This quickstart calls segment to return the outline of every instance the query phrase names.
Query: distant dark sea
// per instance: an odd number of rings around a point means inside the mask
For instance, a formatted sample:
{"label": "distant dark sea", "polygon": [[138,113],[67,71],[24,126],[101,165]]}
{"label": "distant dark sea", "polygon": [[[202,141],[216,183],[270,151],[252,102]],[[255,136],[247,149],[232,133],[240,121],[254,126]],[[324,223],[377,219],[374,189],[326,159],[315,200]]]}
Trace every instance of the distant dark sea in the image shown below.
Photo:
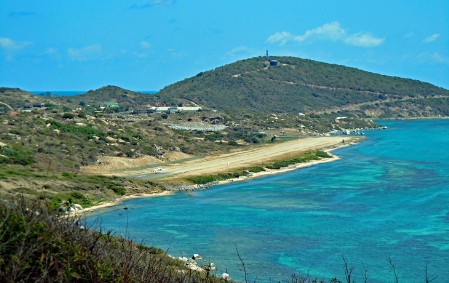
{"label": "distant dark sea", "polygon": [[167,250],[170,255],[190,257],[193,253],[200,253],[206,261],[212,260],[217,266],[217,273],[228,272],[233,279],[244,280],[242,267],[236,252],[236,245],[248,272],[248,282],[278,282],[296,273],[324,278],[327,283],[334,275],[344,282],[343,255],[354,269],[352,278],[363,283],[362,272],[366,269],[369,283],[395,282],[389,259],[394,263],[399,282],[425,282],[426,266],[430,278],[438,277],[432,282],[449,282],[449,120],[416,120],[411,121],[381,121],[389,130],[366,131],[367,139],[356,145],[339,149],[334,152],[342,158],[337,161],[247,181],[215,186],[207,190],[176,194],[167,197],[135,199],[124,202],[117,206],[100,210],[97,215],[90,217],[88,221],[99,218],[104,227],[118,234],[127,233],[132,239]]}
{"label": "distant dark sea", "polygon": [[45,91],[38,90],[34,91],[29,91],[30,93],[42,96],[72,96],[86,93],[88,91]]}
{"label": "distant dark sea", "polygon": [[[45,91],[37,90],[35,91],[29,91],[30,93],[42,96],[71,96],[83,94],[87,92],[88,91]],[[137,92],[145,94],[154,94],[158,92],[156,91],[150,91],[147,90],[143,91],[137,91]]]}

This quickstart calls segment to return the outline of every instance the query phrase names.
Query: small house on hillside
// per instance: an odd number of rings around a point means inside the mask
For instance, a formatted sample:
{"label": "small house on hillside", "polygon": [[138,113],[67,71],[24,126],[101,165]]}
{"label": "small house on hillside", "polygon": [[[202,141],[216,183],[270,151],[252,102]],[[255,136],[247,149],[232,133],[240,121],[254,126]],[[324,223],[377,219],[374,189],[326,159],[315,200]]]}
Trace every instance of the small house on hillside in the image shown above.
{"label": "small house on hillside", "polygon": [[38,110],[38,111],[47,110],[48,110],[48,107],[43,103],[36,103],[32,105],[27,105],[22,107],[21,112],[30,112]]}
{"label": "small house on hillside", "polygon": [[164,106],[162,107],[156,107],[156,112],[160,113],[164,113],[171,114],[176,113],[181,111],[178,106],[172,106],[168,107]]}
{"label": "small house on hillside", "polygon": [[27,106],[23,106],[23,109],[22,107],[21,112],[32,112],[33,108],[31,105],[25,105]]}
{"label": "small house on hillside", "polygon": [[345,120],[348,118],[344,116],[340,116],[342,117],[336,117],[335,120],[336,123],[345,122],[341,120]]}
{"label": "small house on hillside", "polygon": [[162,112],[170,114],[181,112],[195,112],[200,111],[203,109],[200,107],[184,107],[172,106],[170,107],[156,107],[156,112]]}
{"label": "small house on hillside", "polygon": [[155,108],[156,112],[160,113],[165,112],[163,113],[168,113],[169,107],[163,106],[159,106]]}
{"label": "small house on hillside", "polygon": [[203,109],[199,106],[193,106],[188,107],[178,107],[178,108],[180,111],[193,112],[201,111]]}
{"label": "small house on hillside", "polygon": [[100,107],[101,108],[103,109],[106,108],[116,109],[120,107],[118,103],[113,101],[109,102],[103,102]]}
{"label": "small house on hillside", "polygon": [[150,114],[156,112],[156,107],[153,107],[149,108],[144,108],[134,109],[132,112],[132,114]]}
{"label": "small house on hillside", "polygon": [[279,66],[279,61],[275,60],[271,60],[269,61],[270,65],[271,66]]}
{"label": "small house on hillside", "polygon": [[172,106],[168,108],[168,112],[169,114],[173,114],[181,111],[178,106]]}
{"label": "small house on hillside", "polygon": [[208,122],[212,124],[217,124],[221,121],[222,121],[223,118],[222,117],[218,117],[214,116],[214,117],[203,116],[199,118],[204,122]]}

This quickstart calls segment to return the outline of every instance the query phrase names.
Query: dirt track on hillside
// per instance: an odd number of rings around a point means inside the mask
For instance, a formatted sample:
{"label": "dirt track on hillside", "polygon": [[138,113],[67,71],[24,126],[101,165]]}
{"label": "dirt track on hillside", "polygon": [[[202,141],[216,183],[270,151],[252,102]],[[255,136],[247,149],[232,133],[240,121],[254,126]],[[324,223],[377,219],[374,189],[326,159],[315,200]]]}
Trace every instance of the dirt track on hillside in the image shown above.
{"label": "dirt track on hillside", "polygon": [[114,172],[124,170],[152,165],[165,164],[163,163],[168,162],[190,158],[193,156],[180,152],[169,152],[165,154],[165,159],[159,159],[155,157],[146,155],[138,158],[115,157],[107,156],[103,156],[99,157],[99,164],[95,165],[90,165],[82,167],[81,171],[85,173],[92,174],[106,175],[114,173]]}

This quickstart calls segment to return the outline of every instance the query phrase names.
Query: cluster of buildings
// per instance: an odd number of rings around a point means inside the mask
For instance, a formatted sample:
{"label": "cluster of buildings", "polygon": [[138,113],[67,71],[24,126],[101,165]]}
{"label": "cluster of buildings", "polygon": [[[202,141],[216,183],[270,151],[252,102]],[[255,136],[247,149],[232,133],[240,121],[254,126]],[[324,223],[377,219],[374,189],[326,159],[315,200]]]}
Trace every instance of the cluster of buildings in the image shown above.
{"label": "cluster of buildings", "polygon": [[[132,108],[134,107],[127,108],[127,112],[135,115],[142,114],[163,113],[170,114],[184,112],[197,112],[202,110],[202,107],[198,106],[148,106],[150,105],[140,108]],[[97,108],[96,112],[113,111],[113,112],[117,111],[118,112],[121,107],[118,102],[112,101],[108,101],[110,102],[105,102],[101,103],[99,107]]]}
{"label": "cluster of buildings", "polygon": [[34,110],[48,110],[48,107],[43,103],[37,103],[39,104],[28,105],[24,106],[20,111],[21,112],[32,112]]}
{"label": "cluster of buildings", "polygon": [[142,114],[161,113],[165,113],[170,114],[184,112],[197,112],[202,110],[202,108],[198,106],[191,106],[187,107],[179,106],[168,106],[170,107],[164,106],[160,107],[152,106],[154,107],[142,108],[134,109],[132,110],[132,114]]}

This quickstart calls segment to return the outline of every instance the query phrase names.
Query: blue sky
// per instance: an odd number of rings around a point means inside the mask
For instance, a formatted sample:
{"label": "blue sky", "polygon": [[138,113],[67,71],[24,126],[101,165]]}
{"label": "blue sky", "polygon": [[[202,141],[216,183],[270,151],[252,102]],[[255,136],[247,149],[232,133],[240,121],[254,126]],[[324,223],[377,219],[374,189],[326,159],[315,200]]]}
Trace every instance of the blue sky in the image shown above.
{"label": "blue sky", "polygon": [[111,84],[134,90],[155,90],[203,71],[212,69],[241,59],[264,55],[267,49],[271,55],[292,56],[345,65],[377,73],[421,80],[449,89],[449,0],[367,0],[313,1],[291,0],[137,0],[133,1],[113,0],[79,0],[75,1],[55,0],[0,0],[0,86],[17,87],[27,90],[88,90]]}

